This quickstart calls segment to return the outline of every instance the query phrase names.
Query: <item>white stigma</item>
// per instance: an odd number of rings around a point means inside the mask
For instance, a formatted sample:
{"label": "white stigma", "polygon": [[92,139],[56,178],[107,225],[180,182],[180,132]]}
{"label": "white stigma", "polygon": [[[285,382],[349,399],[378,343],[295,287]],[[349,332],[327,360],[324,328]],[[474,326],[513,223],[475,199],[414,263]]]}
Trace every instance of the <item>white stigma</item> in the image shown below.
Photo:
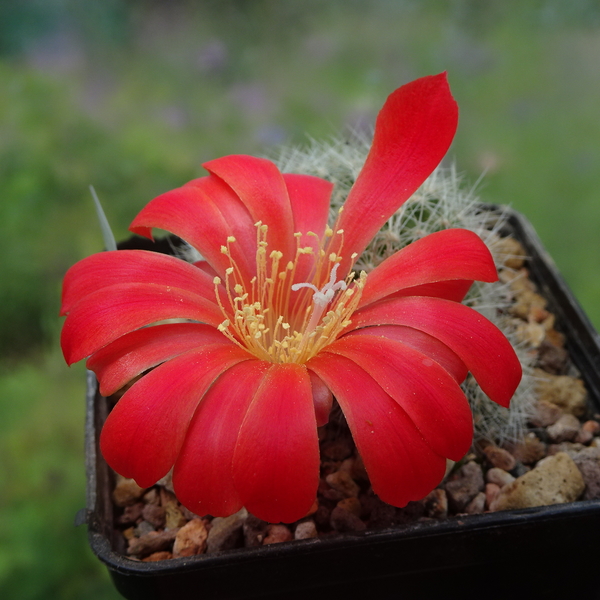
{"label": "white stigma", "polygon": [[308,283],[298,283],[291,286],[292,291],[297,291],[302,288],[309,288],[314,291],[313,298],[314,306],[310,321],[306,329],[307,332],[313,331],[318,324],[326,307],[331,303],[336,292],[340,290],[347,290],[347,283],[343,280],[336,281],[338,267],[340,263],[336,263],[332,268],[329,281],[319,290],[314,284]]}

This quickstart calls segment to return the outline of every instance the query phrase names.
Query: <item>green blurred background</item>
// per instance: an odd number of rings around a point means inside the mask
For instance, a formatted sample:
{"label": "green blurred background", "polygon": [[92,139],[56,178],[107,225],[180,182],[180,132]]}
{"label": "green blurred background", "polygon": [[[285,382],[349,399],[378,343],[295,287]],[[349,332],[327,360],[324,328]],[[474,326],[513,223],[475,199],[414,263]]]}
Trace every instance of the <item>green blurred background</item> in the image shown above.
{"label": "green blurred background", "polygon": [[202,173],[200,162],[229,153],[270,154],[280,144],[304,144],[308,138],[325,139],[350,127],[369,127],[388,93],[413,78],[446,70],[461,110],[460,128],[450,154],[471,182],[488,170],[479,194],[487,201],[511,204],[529,218],[596,327],[600,319],[600,2],[589,0],[471,0],[219,1],[203,2],[120,0],[0,0],[0,597],[10,599],[116,599],[105,570],[87,548],[85,529],[72,526],[75,512],[84,505],[83,439],[84,373],[82,365],[67,369],[58,350],[60,279],[74,261],[103,248],[88,188],[94,184],[118,239],[126,236],[128,223],[149,199]]}

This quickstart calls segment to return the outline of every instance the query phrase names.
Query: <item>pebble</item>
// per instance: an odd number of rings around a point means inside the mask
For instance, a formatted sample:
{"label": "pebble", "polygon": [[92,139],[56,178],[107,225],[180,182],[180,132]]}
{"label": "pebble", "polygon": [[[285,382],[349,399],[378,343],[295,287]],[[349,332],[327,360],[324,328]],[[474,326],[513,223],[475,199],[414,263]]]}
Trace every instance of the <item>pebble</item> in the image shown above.
{"label": "pebble", "polygon": [[165,528],[170,529],[177,528],[183,526],[187,521],[181,510],[178,505],[174,504],[167,504],[165,511],[166,511],[165,518]]}
{"label": "pebble", "polygon": [[340,463],[339,461],[332,461],[322,458],[320,466],[321,477],[324,477],[337,471],[339,467]]}
{"label": "pebble", "polygon": [[600,431],[600,425],[597,421],[593,420],[589,420],[583,423],[574,441],[585,445],[590,443],[594,439],[594,435]]}
{"label": "pebble", "polygon": [[510,471],[516,466],[516,459],[511,453],[504,449],[496,446],[490,445],[483,449],[484,454],[493,467],[502,469],[505,471]]}
{"label": "pebble", "polygon": [[484,489],[484,481],[481,466],[474,461],[470,461],[463,465],[456,474],[454,479],[446,483],[445,487],[451,509],[459,513],[463,513],[466,507],[476,495]]}
{"label": "pebble", "polygon": [[550,440],[556,443],[568,441],[574,441],[580,429],[580,421],[572,414],[564,414],[552,425],[547,428],[547,433]]}
{"label": "pebble", "polygon": [[547,339],[543,341],[538,350],[537,366],[548,373],[559,375],[563,374],[567,368],[568,364],[568,354],[565,349],[550,342]]}
{"label": "pebble", "polygon": [[337,506],[342,508],[354,514],[358,517],[361,517],[362,507],[361,503],[359,499],[355,497],[350,497],[340,500],[337,504]]}
{"label": "pebble", "polygon": [[324,442],[321,446],[321,452],[323,457],[336,461],[341,461],[348,458],[352,453],[352,447],[349,440],[339,440],[333,441]]}
{"label": "pebble", "polygon": [[593,420],[589,420],[582,424],[582,430],[593,433],[591,435],[595,435],[600,432],[600,423],[597,422],[599,421]]}
{"label": "pebble", "polygon": [[575,501],[584,491],[585,485],[582,475],[573,460],[566,453],[562,452],[552,456],[546,457],[532,470],[501,489],[500,493],[489,509],[493,511],[525,508],[563,503]]}
{"label": "pebble", "polygon": [[486,503],[486,507],[489,508],[493,503],[499,494],[501,489],[500,486],[494,483],[487,483],[485,487]]}
{"label": "pebble", "polygon": [[330,521],[331,527],[337,531],[342,532],[355,532],[364,531],[366,528],[366,524],[358,517],[353,513],[341,507],[337,506],[331,511]]}
{"label": "pebble", "polygon": [[572,458],[579,452],[586,448],[583,444],[572,442],[563,442],[558,444],[550,444],[548,447],[548,455],[554,455],[560,452],[566,453]]}
{"label": "pebble", "polygon": [[244,522],[248,516],[248,511],[243,507],[239,512],[227,517],[217,517],[212,520],[210,529],[207,540],[207,554],[236,547],[243,536],[243,528]]}
{"label": "pebble", "polygon": [[547,331],[546,340],[550,343],[558,347],[563,347],[566,341],[566,337],[561,333],[554,329],[550,329],[552,330]]}
{"label": "pebble", "polygon": [[338,470],[347,472],[352,478],[353,475],[353,471],[354,467],[355,459],[353,456],[342,461],[340,465]]}
{"label": "pebble", "polygon": [[375,529],[381,529],[387,527],[395,523],[397,513],[396,508],[382,501],[376,495],[365,495],[362,499],[361,503],[368,518],[369,527]]}
{"label": "pebble", "polygon": [[328,475],[327,475],[325,479],[328,485],[344,497],[358,497],[360,490],[358,485],[346,471],[337,471]]}
{"label": "pebble", "polygon": [[155,527],[147,521],[143,520],[134,528],[134,534],[137,538],[143,536],[148,533],[155,531]]}
{"label": "pebble", "polygon": [[369,478],[365,467],[362,459],[359,454],[353,462],[352,469],[350,473],[353,479],[358,482],[369,483]]}
{"label": "pebble", "polygon": [[515,477],[506,471],[497,467],[495,467],[488,470],[486,474],[486,481],[497,485],[501,488],[511,483],[515,480]]}
{"label": "pebble", "polygon": [[431,492],[422,500],[425,510],[425,515],[430,518],[445,519],[448,515],[448,500],[446,492],[444,489],[436,488]]}
{"label": "pebble", "polygon": [[175,495],[167,489],[160,487],[160,503],[165,512],[165,528],[169,529],[173,529],[181,527],[187,523],[187,520],[183,514],[183,513]]}
{"label": "pebble", "polygon": [[600,499],[600,448],[595,447],[593,448],[586,448],[575,454],[573,459],[583,477],[586,487],[583,497],[584,500],[593,500]]}
{"label": "pebble", "polygon": [[126,525],[136,523],[142,516],[142,512],[145,505],[140,502],[125,507],[123,514],[118,518],[118,523]]}
{"label": "pebble", "polygon": [[177,534],[177,530],[165,530],[160,532],[152,531],[140,537],[135,537],[130,540],[127,552],[131,555],[135,555],[143,557],[153,553],[166,550],[170,548]]}
{"label": "pebble", "polygon": [[511,475],[512,475],[516,478],[521,476],[530,471],[532,467],[530,466],[525,465],[521,462],[519,461],[514,469],[512,470]]}
{"label": "pebble", "polygon": [[506,256],[503,265],[511,269],[519,269],[523,266],[526,255],[526,253],[521,243],[512,237],[508,236],[500,237],[494,240],[493,245],[494,251],[501,255]]}
{"label": "pebble", "polygon": [[527,465],[535,463],[546,456],[546,446],[533,432],[529,432],[525,436],[522,442],[516,445],[513,451],[513,454],[517,460]]}
{"label": "pebble", "polygon": [[143,496],[143,502],[146,504],[152,504],[159,505],[161,500],[160,495],[156,487],[152,487]]}
{"label": "pebble", "polygon": [[164,508],[158,505],[152,504],[148,504],[143,507],[142,515],[145,521],[150,523],[157,529],[165,526],[166,516]]}
{"label": "pebble", "polygon": [[173,556],[185,557],[203,553],[207,547],[208,530],[205,523],[201,519],[195,518],[190,521],[180,528],[176,536],[173,547]]}
{"label": "pebble", "polygon": [[405,507],[396,509],[396,520],[397,524],[408,524],[416,521],[425,516],[425,508],[422,502],[418,501],[410,501]]}
{"label": "pebble", "polygon": [[467,506],[464,511],[468,514],[479,514],[484,512],[486,501],[486,494],[483,492],[479,492]]}
{"label": "pebble", "polygon": [[[321,478],[319,481],[318,489],[317,493],[318,497],[325,501],[329,501],[328,503],[331,507],[339,501],[345,497],[343,493],[333,488],[329,485],[325,479]],[[326,476],[330,475],[332,473],[327,473]]]}
{"label": "pebble", "polygon": [[547,301],[540,295],[536,292],[525,289],[518,293],[515,303],[510,307],[509,312],[514,315],[525,321],[527,321],[532,308],[545,308]]}
{"label": "pebble", "polygon": [[330,527],[330,520],[332,507],[324,504],[320,504],[314,516],[315,522],[319,528],[319,529],[327,531]]}
{"label": "pebble", "polygon": [[141,498],[144,493],[145,489],[140,487],[133,479],[127,479],[119,476],[112,496],[116,506],[123,507],[134,504]]}
{"label": "pebble", "polygon": [[163,487],[159,487],[159,504],[165,508],[170,504],[177,506],[179,505],[178,501],[174,493],[170,491]]}
{"label": "pebble", "polygon": [[266,531],[268,524],[260,519],[249,513],[243,524],[243,534],[245,547],[254,547],[262,545],[262,541],[266,535]]}
{"label": "pebble", "polygon": [[561,408],[555,404],[546,400],[540,400],[535,405],[533,415],[529,418],[529,422],[535,427],[547,427],[554,424],[562,416],[563,412]]}
{"label": "pebble", "polygon": [[272,524],[267,527],[267,534],[263,541],[263,545],[267,545],[289,541],[295,538],[294,537],[290,529],[286,525],[280,524]]}
{"label": "pebble", "polygon": [[318,534],[317,528],[315,522],[310,520],[299,523],[297,526],[294,533],[294,539],[298,540],[303,539],[308,539],[317,538]]}
{"label": "pebble", "polygon": [[173,558],[173,554],[168,551],[159,551],[161,552],[156,552],[150,555],[143,559],[142,558],[143,562],[154,562],[162,560],[167,560]]}
{"label": "pebble", "polygon": [[581,428],[580,428],[575,437],[574,441],[583,445],[588,445],[592,441],[594,437],[592,433]]}
{"label": "pebble", "polygon": [[528,321],[520,321],[517,326],[515,333],[519,341],[523,342],[534,348],[538,348],[544,341],[546,337],[546,329],[542,324]]}
{"label": "pebble", "polygon": [[526,290],[535,290],[535,285],[528,277],[528,273],[527,269],[521,269],[517,271],[506,269],[501,269],[499,273],[499,278],[503,283],[508,283],[511,290],[515,295],[517,295]]}
{"label": "pebble", "polygon": [[552,329],[554,325],[555,319],[553,315],[547,310],[537,305],[533,305],[528,315],[528,320],[543,324],[546,330]]}
{"label": "pebble", "polygon": [[563,411],[579,417],[584,414],[586,407],[586,392],[582,379],[564,375],[558,376],[552,375],[545,372],[540,369],[535,369],[534,372],[538,380],[536,387],[537,392],[541,400],[545,400],[559,406]]}

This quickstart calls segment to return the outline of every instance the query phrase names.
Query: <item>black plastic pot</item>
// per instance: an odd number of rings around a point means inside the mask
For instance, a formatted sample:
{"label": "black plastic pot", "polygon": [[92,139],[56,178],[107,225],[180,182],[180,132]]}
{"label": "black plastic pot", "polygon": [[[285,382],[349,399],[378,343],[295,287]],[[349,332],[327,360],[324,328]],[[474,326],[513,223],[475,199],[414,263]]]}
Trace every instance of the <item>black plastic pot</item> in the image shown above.
{"label": "black plastic pot", "polygon": [[[88,386],[86,436],[88,489],[86,518],[92,550],[107,565],[118,591],[127,599],[191,598],[212,599],[256,598],[358,598],[362,595],[375,599],[454,597],[465,598],[600,598],[597,566],[600,555],[597,536],[600,531],[600,501],[588,501],[522,510],[452,518],[445,521],[421,523],[388,530],[301,541],[149,563],[134,561],[115,550],[121,542],[113,527],[112,474],[98,451],[98,436],[108,411],[107,401],[98,394],[94,375],[90,375]],[[529,272],[557,318],[558,328],[565,334],[570,355],[585,381],[594,410],[600,410],[600,339],[541,244],[531,225],[518,213],[511,213],[508,224],[511,233],[523,244],[529,255]]]}

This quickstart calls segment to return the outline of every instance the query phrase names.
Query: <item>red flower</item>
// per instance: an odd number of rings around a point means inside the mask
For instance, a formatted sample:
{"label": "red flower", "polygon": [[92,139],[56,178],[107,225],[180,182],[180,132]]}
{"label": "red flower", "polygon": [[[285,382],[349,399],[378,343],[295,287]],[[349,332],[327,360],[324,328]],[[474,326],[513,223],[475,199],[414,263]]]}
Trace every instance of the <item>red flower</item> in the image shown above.
{"label": "red flower", "polygon": [[[84,259],[69,270],[64,280],[62,346],[68,364],[89,356],[87,364],[99,377],[101,394],[111,395],[141,373],[151,369],[124,394],[108,417],[101,435],[101,452],[114,470],[146,487],[152,485],[174,467],[173,484],[180,501],[196,514],[230,515],[244,506],[263,520],[292,522],[304,516],[314,502],[319,476],[317,425],[325,423],[334,395],[344,413],[377,495],[396,507],[425,496],[443,477],[447,457],[458,461],[472,442],[472,415],[460,385],[469,370],[492,400],[507,406],[522,373],[512,347],[498,329],[479,314],[459,303],[473,280],[493,281],[498,278],[489,251],[474,233],[456,228],[432,234],[396,253],[367,275],[352,277],[352,264],[381,226],[418,187],[442,159],[454,136],[458,113],[444,74],[419,79],[394,91],[378,116],[372,149],[333,229],[327,226],[331,183],[314,177],[281,173],[271,161],[245,156],[228,156],[203,165],[210,174],[153,199],[134,220],[131,231],[151,238],[152,227],[164,228],[189,242],[206,259],[193,265],[173,257],[144,251],[105,252]],[[159,323],[168,319],[186,319],[176,323]]]}

